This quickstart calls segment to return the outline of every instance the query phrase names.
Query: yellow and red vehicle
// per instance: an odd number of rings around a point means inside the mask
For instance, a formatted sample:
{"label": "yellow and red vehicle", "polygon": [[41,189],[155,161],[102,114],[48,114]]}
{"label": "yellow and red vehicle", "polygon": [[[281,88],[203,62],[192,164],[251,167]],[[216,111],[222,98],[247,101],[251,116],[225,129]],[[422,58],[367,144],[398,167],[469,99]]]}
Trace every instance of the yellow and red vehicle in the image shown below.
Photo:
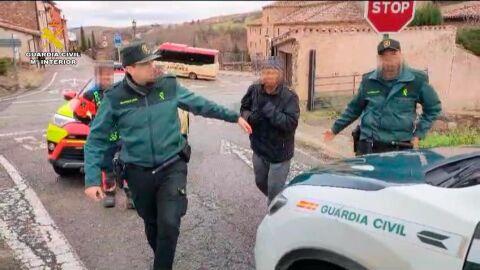
{"label": "yellow and red vehicle", "polygon": [[[84,86],[81,90],[77,92],[72,90],[64,91],[63,95],[66,102],[58,108],[48,125],[46,137],[47,141],[48,159],[56,173],[61,176],[71,175],[79,172],[83,172],[84,160],[84,145],[90,130],[88,125],[81,122],[74,117],[74,111],[79,101],[87,91],[91,91],[94,86],[94,81],[92,77]],[[179,110],[179,114],[181,125],[181,130],[182,134],[188,134],[189,126],[189,113]],[[124,75],[123,69],[115,69],[114,83],[123,79]]]}

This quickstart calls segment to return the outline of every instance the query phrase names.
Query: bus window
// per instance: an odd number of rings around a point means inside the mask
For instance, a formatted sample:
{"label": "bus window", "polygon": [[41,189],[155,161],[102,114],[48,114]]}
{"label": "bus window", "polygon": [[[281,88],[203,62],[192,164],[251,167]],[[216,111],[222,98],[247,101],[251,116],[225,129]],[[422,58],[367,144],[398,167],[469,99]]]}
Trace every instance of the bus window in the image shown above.
{"label": "bus window", "polygon": [[218,51],[216,50],[190,47],[183,44],[165,43],[160,46],[156,53],[162,56],[156,61],[161,62],[165,62],[164,67],[169,70],[180,76],[186,76],[192,78],[202,78],[213,79],[216,77],[219,68],[218,63]]}

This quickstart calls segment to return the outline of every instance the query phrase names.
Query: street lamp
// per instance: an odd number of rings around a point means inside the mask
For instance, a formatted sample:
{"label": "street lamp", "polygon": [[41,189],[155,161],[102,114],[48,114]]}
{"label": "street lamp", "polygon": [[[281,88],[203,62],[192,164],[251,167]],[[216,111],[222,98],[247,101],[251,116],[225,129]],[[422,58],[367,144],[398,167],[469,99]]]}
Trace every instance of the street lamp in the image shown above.
{"label": "street lamp", "polygon": [[136,36],[136,22],[133,18],[132,22],[133,36],[133,40],[135,40]]}

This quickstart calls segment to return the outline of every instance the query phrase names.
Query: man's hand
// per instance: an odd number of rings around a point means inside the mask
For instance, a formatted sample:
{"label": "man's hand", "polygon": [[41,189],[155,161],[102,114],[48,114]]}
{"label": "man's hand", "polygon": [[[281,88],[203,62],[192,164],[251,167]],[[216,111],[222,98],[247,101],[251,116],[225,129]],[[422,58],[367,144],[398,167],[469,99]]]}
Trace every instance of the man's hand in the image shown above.
{"label": "man's hand", "polygon": [[248,123],[243,117],[239,117],[237,124],[238,122],[238,124],[246,133],[250,135],[252,133],[252,129],[250,125]]}
{"label": "man's hand", "polygon": [[105,195],[104,194],[100,186],[93,186],[86,188],[84,192],[90,198],[96,201],[99,201],[104,198]]}
{"label": "man's hand", "polygon": [[330,142],[334,139],[336,135],[334,134],[332,130],[328,130],[324,132],[324,142],[330,143],[328,142]]}
{"label": "man's hand", "polygon": [[410,142],[411,143],[414,150],[418,150],[419,148],[419,143],[420,139],[417,137],[413,137]]}

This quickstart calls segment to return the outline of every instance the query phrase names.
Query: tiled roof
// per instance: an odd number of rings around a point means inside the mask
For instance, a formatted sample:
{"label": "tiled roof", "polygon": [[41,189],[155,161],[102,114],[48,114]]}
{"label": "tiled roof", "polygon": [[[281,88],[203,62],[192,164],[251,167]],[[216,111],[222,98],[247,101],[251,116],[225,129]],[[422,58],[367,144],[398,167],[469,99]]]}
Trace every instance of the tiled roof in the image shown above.
{"label": "tiled roof", "polygon": [[443,17],[447,19],[452,18],[480,18],[480,1],[475,1],[478,3],[467,5],[465,5],[462,7],[444,12]]}
{"label": "tiled roof", "polygon": [[33,35],[38,36],[40,36],[41,35],[40,31],[36,30],[34,30],[11,24],[12,23],[7,22],[6,20],[0,19],[0,27],[10,29],[16,31]]}
{"label": "tiled roof", "polygon": [[[311,5],[314,5],[319,3],[319,1],[276,1],[272,3],[263,7],[264,8],[283,7],[303,7]],[[325,2],[335,2],[333,1],[322,1]]]}
{"label": "tiled roof", "polygon": [[318,2],[314,5],[302,8],[300,8],[277,22],[277,24],[287,24],[310,23],[320,23],[343,22],[362,21],[364,20],[362,11],[359,5],[356,1],[342,1],[334,2],[328,1],[330,2]]}
{"label": "tiled roof", "polygon": [[261,19],[257,19],[249,23],[247,23],[247,26],[261,26],[262,24],[262,23]]}
{"label": "tiled roof", "polygon": [[[374,31],[371,27],[366,24],[353,24],[349,25],[346,24],[342,25],[336,25],[316,26],[310,27],[306,26],[301,29],[293,29],[279,36],[272,39],[273,46],[277,46],[284,43],[289,41],[294,40],[305,35],[326,34],[344,33],[367,32],[372,32]],[[445,25],[437,25],[435,26],[424,26],[406,27],[403,31],[431,31],[454,30],[457,28],[455,26]]]}

